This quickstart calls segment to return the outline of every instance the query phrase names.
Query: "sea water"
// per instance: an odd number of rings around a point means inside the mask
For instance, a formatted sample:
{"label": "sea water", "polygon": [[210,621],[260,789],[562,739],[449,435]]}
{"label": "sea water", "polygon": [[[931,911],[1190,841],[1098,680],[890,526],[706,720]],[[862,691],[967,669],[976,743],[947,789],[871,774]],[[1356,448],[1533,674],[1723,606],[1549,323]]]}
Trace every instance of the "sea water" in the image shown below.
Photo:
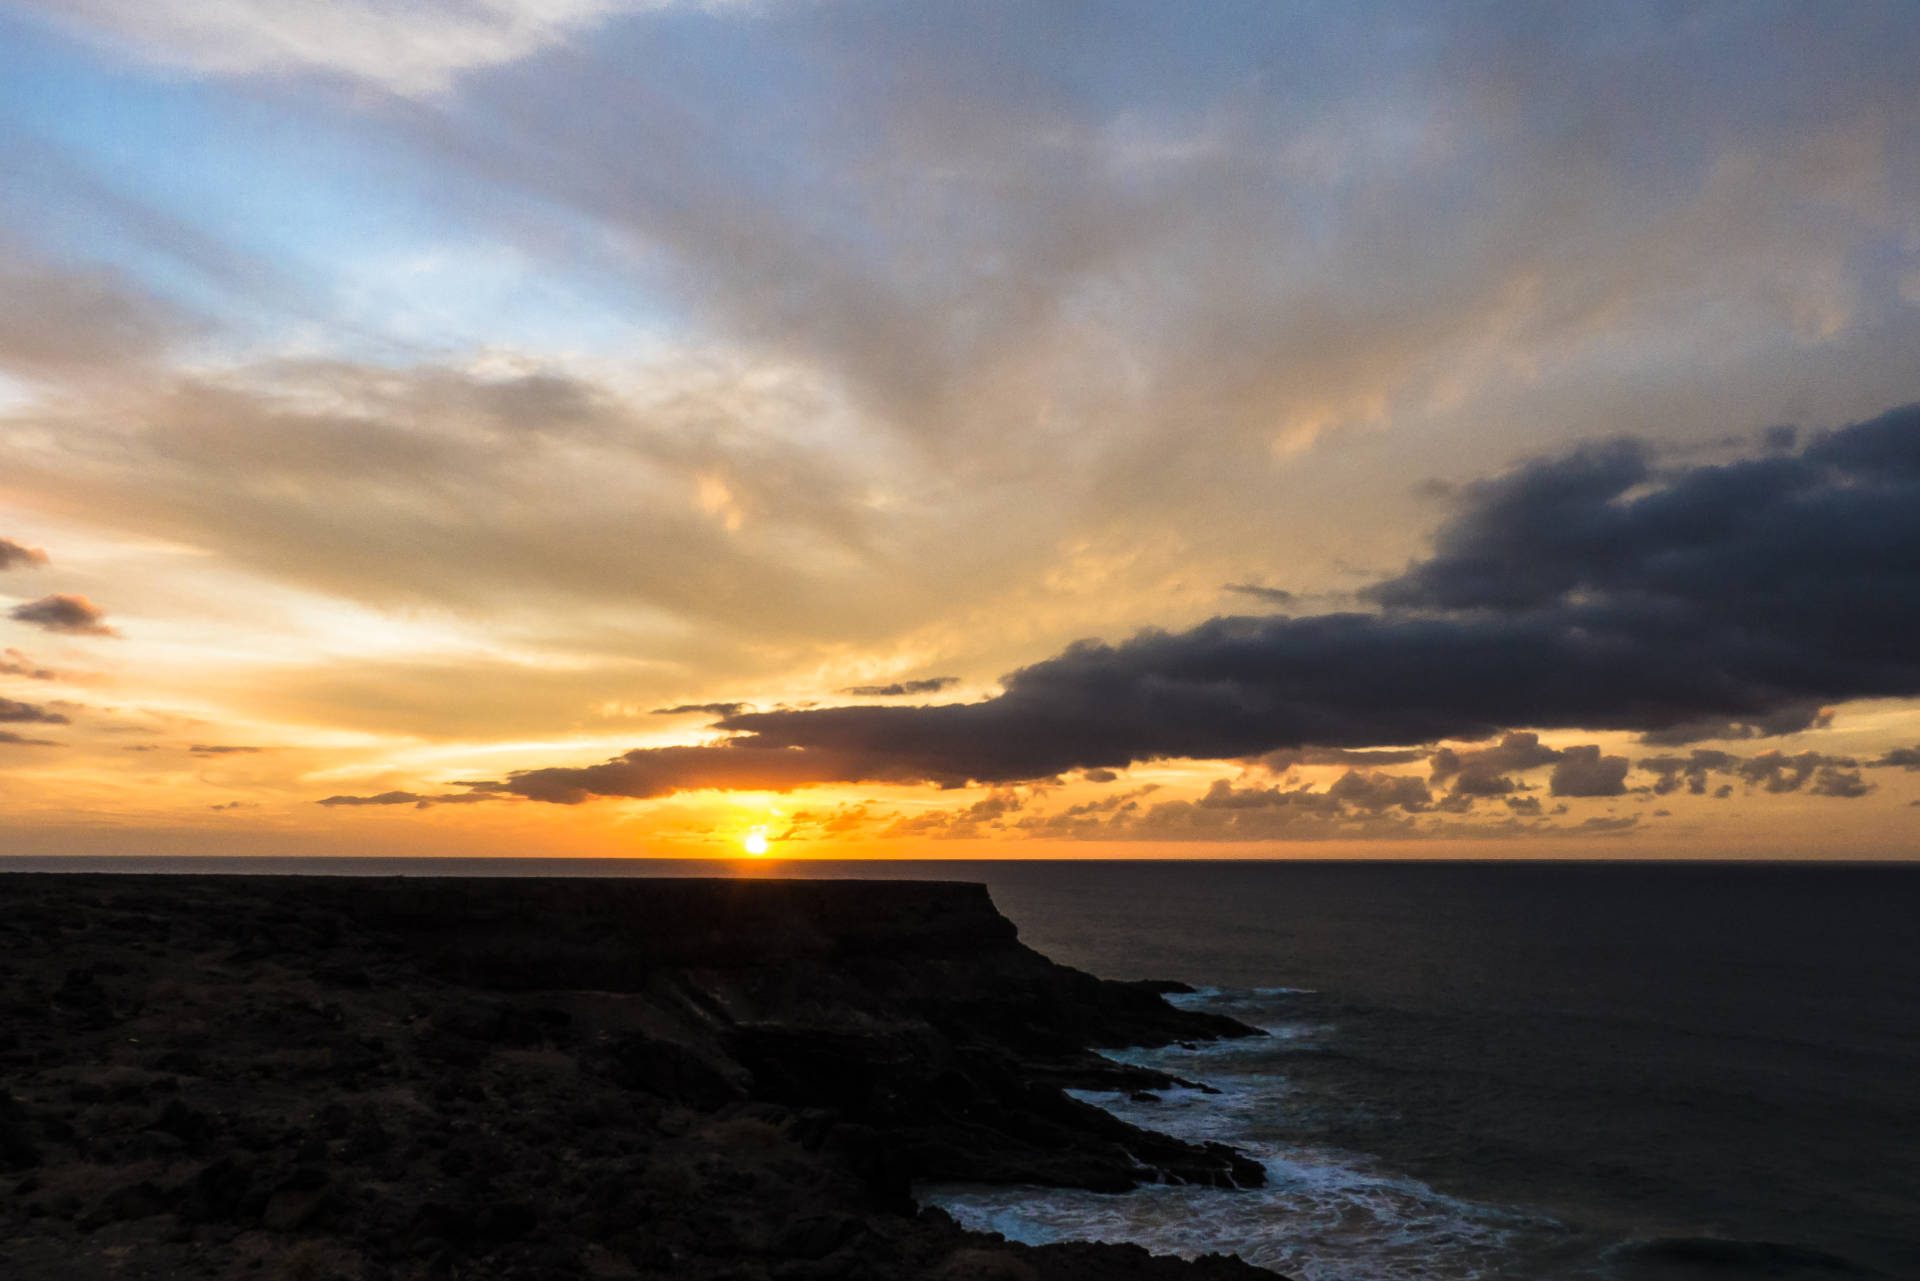
{"label": "sea water", "polygon": [[1032,1243],[1075,1238],[1130,1241],[1184,1255],[1224,1250],[1307,1281],[1489,1278],[1648,1281],[1689,1278],[1920,1278],[1920,868],[1797,865],[1111,864],[1092,869],[1006,866],[982,870],[1002,908],[1042,952],[1110,977],[1181,977],[1200,989],[1181,1003],[1238,1017],[1269,1036],[1113,1055],[1216,1087],[1220,1092],[1164,1091],[1157,1102],[1084,1096],[1136,1125],[1233,1144],[1265,1163],[1268,1187],[1244,1193],[1160,1186],[1119,1197],[1056,1190],[929,1186],[921,1194],[966,1224]]}
{"label": "sea water", "polygon": [[[918,1193],[968,1225],[1033,1243],[1077,1238],[1135,1242],[1164,1253],[1230,1252],[1305,1281],[1614,1280],[1920,1278],[1920,866],[1446,863],[970,861],[756,865],[756,875],[977,879],[1041,953],[1109,978],[1180,978],[1198,990],[1175,1000],[1265,1029],[1263,1037],[1113,1053],[1218,1090],[1166,1090],[1153,1102],[1104,1093],[1082,1096],[1139,1126],[1232,1144],[1265,1164],[1268,1185],[1252,1191],[1157,1185],[1119,1196],[1056,1189],[931,1185]],[[738,874],[739,865],[651,861],[247,859],[246,871],[443,874]],[[127,870],[236,870],[237,860],[120,860]],[[104,867],[104,860],[0,860],[8,866]]]}

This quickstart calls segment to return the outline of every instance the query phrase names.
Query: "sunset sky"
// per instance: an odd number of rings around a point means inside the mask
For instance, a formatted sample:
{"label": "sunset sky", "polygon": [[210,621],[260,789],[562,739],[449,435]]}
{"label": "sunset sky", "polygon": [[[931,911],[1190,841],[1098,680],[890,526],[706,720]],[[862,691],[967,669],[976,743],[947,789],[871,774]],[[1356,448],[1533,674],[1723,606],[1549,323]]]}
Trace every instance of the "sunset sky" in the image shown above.
{"label": "sunset sky", "polygon": [[776,857],[1920,857],[1920,5],[1888,4],[814,3],[803,0],[0,0],[0,853],[737,855],[757,833]]}

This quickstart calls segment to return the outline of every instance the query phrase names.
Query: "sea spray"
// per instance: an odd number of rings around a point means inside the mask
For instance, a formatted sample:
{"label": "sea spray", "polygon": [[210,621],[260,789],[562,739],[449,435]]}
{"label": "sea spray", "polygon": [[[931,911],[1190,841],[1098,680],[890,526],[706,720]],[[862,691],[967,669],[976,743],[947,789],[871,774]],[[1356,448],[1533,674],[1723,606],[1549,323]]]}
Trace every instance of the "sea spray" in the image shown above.
{"label": "sea spray", "polygon": [[1288,1116],[1313,1105],[1285,1075],[1286,1057],[1317,1048],[1334,1029],[1323,1021],[1286,1018],[1294,999],[1315,994],[1288,988],[1209,988],[1174,998],[1179,1004],[1248,1020],[1268,1033],[1266,1038],[1111,1052],[1119,1062],[1157,1069],[1207,1086],[1154,1091],[1149,1097],[1075,1092],[1129,1122],[1192,1141],[1227,1142],[1260,1162],[1268,1173],[1267,1187],[1243,1193],[1162,1183],[1119,1197],[1075,1190],[930,1184],[916,1190],[922,1203],[940,1206],[966,1226],[1030,1244],[1075,1240],[1137,1243],[1154,1252],[1189,1257],[1223,1251],[1303,1281],[1364,1277],[1377,1281],[1489,1278],[1507,1275],[1521,1254],[1531,1258],[1562,1230],[1550,1218],[1522,1209],[1485,1205],[1449,1196],[1364,1154],[1284,1139]]}

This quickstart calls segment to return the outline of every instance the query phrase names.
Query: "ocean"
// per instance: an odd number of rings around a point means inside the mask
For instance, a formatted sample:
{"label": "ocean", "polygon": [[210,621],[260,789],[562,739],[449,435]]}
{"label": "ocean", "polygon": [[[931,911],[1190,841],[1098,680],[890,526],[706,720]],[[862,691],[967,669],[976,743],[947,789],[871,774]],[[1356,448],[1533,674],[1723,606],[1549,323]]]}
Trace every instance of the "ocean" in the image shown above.
{"label": "ocean", "polygon": [[[1262,1038],[1114,1054],[1212,1086],[1135,1102],[1115,1095],[1082,1096],[1142,1126],[1233,1144],[1266,1164],[1268,1187],[1239,1193],[1162,1185],[1119,1197],[1048,1189],[927,1185],[918,1194],[968,1224],[1024,1241],[1118,1239],[1185,1256],[1225,1250],[1305,1281],[1685,1281],[1696,1278],[1920,1278],[1920,866],[1749,863],[964,862],[754,864],[754,874],[983,880],[1025,941],[1056,960],[1111,978],[1177,978],[1198,989],[1177,1001],[1230,1014],[1269,1032]],[[247,870],[529,874],[732,874],[738,863],[247,859]],[[130,869],[236,870],[236,861],[166,859],[116,864]],[[101,860],[8,860],[2,866],[103,867]]]}
{"label": "ocean", "polygon": [[1201,989],[1185,1001],[1266,1028],[1269,1038],[1116,1056],[1210,1084],[1222,1093],[1170,1092],[1154,1103],[1091,1099],[1139,1125],[1236,1144],[1267,1164],[1269,1188],[1238,1196],[1169,1187],[1120,1198],[1006,1189],[931,1188],[926,1194],[965,1223],[1031,1242],[1070,1237],[1128,1240],[1183,1255],[1223,1249],[1306,1281],[1432,1279],[1920,1278],[1920,867],[1608,864],[1376,864],[1300,863],[996,865],[978,870],[1028,942],[1057,959],[1113,978],[1178,977]]}

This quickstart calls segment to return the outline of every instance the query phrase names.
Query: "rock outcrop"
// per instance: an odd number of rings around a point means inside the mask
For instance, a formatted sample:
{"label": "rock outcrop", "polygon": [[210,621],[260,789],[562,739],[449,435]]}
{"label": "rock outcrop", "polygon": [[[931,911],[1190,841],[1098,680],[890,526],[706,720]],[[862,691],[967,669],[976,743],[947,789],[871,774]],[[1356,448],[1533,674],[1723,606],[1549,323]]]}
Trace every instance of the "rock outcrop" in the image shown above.
{"label": "rock outcrop", "polygon": [[1094,1048],[1258,1034],[1232,1021],[1170,1007],[1160,985],[1112,983],[1057,965],[1022,945],[980,885],[924,882],[54,875],[0,875],[0,1195],[0,1274],[39,1278],[273,1276],[364,1279],[429,1277],[990,1278],[1271,1277],[1234,1259],[1170,1260],[1118,1245],[1020,1246],[965,1231],[910,1199],[914,1179],[956,1179],[1121,1190],[1171,1178],[1233,1189],[1261,1182],[1261,1167],[1218,1144],[1194,1145],[1131,1127],[1064,1089],[1149,1090],[1176,1082],[1095,1055]]}

